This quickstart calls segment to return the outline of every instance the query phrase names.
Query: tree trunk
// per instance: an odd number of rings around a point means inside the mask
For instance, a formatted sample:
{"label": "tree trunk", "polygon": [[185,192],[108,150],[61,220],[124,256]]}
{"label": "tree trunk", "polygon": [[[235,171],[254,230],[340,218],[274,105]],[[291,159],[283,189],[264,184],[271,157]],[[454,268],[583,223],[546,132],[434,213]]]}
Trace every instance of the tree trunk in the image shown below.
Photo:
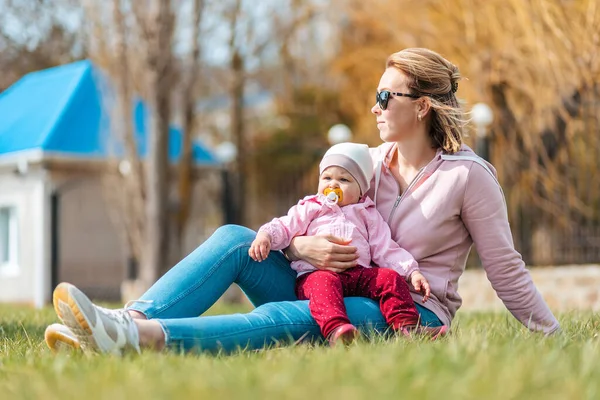
{"label": "tree trunk", "polygon": [[147,138],[149,147],[147,165],[146,239],[144,256],[142,263],[140,278],[145,286],[150,287],[159,277],[159,272],[166,263],[168,255],[168,221],[167,217],[168,205],[168,171],[169,167],[168,150],[169,125],[171,112],[170,103],[172,57],[171,50],[174,17],[169,0],[161,0],[158,9],[153,8],[148,31],[150,33],[147,64],[148,70],[148,111]]}
{"label": "tree trunk", "polygon": [[236,224],[245,225],[246,170],[247,170],[247,153],[246,142],[244,136],[244,107],[243,100],[244,96],[245,78],[244,64],[243,59],[238,50],[236,49],[233,54],[231,64],[233,79],[231,91],[232,101],[232,115],[231,119],[233,139],[238,151],[235,179],[236,191],[235,199],[236,209]]}
{"label": "tree trunk", "polygon": [[127,238],[131,254],[135,260],[139,261],[141,257],[144,237],[144,195],[143,182],[144,178],[133,126],[132,93],[130,83],[130,77],[127,42],[127,35],[122,8],[121,0],[113,0],[113,16],[116,27],[116,47],[117,58],[114,72],[117,96],[116,106],[113,112],[112,125],[118,132],[125,145],[126,154],[125,161],[130,165],[129,172],[124,173],[122,177],[126,194],[125,201],[126,212],[124,217],[126,226]]}
{"label": "tree trunk", "polygon": [[199,72],[200,42],[199,36],[200,32],[200,26],[204,5],[204,0],[194,0],[194,22],[192,38],[193,42],[186,73],[186,78],[183,85],[183,108],[184,106],[183,139],[182,154],[179,166],[179,209],[176,218],[175,239],[176,242],[174,246],[178,252],[177,258],[181,257],[184,251],[183,246],[183,239],[189,218],[192,195],[193,180],[192,173],[194,164],[192,148],[192,137],[194,132],[195,124],[196,92],[195,88]]}

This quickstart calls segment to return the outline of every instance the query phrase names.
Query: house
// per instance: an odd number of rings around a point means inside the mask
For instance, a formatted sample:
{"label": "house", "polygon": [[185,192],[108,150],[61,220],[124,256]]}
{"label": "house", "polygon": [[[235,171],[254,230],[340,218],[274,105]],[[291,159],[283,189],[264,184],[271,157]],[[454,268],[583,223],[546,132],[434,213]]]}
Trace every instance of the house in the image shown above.
{"label": "house", "polygon": [[[95,298],[119,299],[120,285],[127,275],[127,255],[122,234],[115,223],[114,206],[110,201],[110,194],[119,193],[119,187],[106,188],[103,170],[108,158],[122,153],[122,148],[110,134],[109,114],[106,110],[106,85],[91,61],[85,60],[28,74],[0,94],[0,302],[22,302],[41,307],[49,301],[53,287],[60,281],[69,281],[80,286]],[[194,142],[193,155],[197,169],[213,170],[218,164],[213,154],[199,142]],[[137,103],[133,117],[141,156],[146,155],[145,109],[142,103]],[[172,127],[169,139],[169,158],[176,163],[181,153],[182,131]],[[197,205],[192,212],[194,218],[211,211],[199,210]]]}

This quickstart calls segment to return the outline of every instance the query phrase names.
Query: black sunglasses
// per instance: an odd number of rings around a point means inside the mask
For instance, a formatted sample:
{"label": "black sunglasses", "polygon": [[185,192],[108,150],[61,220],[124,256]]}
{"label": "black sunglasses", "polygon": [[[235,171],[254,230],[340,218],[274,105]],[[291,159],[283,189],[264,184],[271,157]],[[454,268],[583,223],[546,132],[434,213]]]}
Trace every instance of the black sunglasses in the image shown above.
{"label": "black sunglasses", "polygon": [[421,96],[411,94],[407,94],[398,92],[392,92],[385,90],[376,93],[376,101],[379,106],[382,110],[386,110],[390,96],[391,95],[402,97],[407,97],[417,99],[421,97]]}

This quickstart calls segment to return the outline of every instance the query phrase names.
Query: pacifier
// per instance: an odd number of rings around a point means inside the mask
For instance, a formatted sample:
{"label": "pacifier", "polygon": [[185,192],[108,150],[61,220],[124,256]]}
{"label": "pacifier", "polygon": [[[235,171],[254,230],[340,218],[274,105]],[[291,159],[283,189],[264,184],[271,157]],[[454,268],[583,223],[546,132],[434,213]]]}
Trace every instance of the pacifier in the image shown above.
{"label": "pacifier", "polygon": [[329,188],[325,188],[323,192],[328,202],[335,204],[342,201],[343,197],[343,193],[341,189],[337,188],[333,189]]}

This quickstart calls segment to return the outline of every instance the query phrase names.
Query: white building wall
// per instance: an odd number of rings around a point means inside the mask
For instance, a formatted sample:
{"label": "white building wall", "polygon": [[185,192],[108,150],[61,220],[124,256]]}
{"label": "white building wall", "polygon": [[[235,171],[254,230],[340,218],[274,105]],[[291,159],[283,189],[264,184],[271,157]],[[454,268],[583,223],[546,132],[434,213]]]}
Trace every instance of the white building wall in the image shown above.
{"label": "white building wall", "polygon": [[[36,248],[36,243],[44,243],[43,232],[45,226],[43,212],[40,202],[43,189],[42,178],[33,172],[26,175],[17,175],[10,171],[0,173],[0,206],[16,207],[17,219],[17,238],[18,244],[16,268],[0,268],[0,302],[26,303],[36,305],[36,297],[35,292],[36,286],[43,284],[36,280],[36,268],[41,268],[47,254],[36,254],[41,247]],[[43,292],[37,298],[44,297]]]}
{"label": "white building wall", "polygon": [[33,254],[34,260],[33,283],[33,300],[35,308],[41,308],[51,302],[51,290],[50,286],[51,282],[50,253],[50,226],[51,222],[50,209],[50,191],[51,189],[46,171],[42,170],[33,193],[33,213],[35,224],[31,227],[34,231],[33,238]]}

